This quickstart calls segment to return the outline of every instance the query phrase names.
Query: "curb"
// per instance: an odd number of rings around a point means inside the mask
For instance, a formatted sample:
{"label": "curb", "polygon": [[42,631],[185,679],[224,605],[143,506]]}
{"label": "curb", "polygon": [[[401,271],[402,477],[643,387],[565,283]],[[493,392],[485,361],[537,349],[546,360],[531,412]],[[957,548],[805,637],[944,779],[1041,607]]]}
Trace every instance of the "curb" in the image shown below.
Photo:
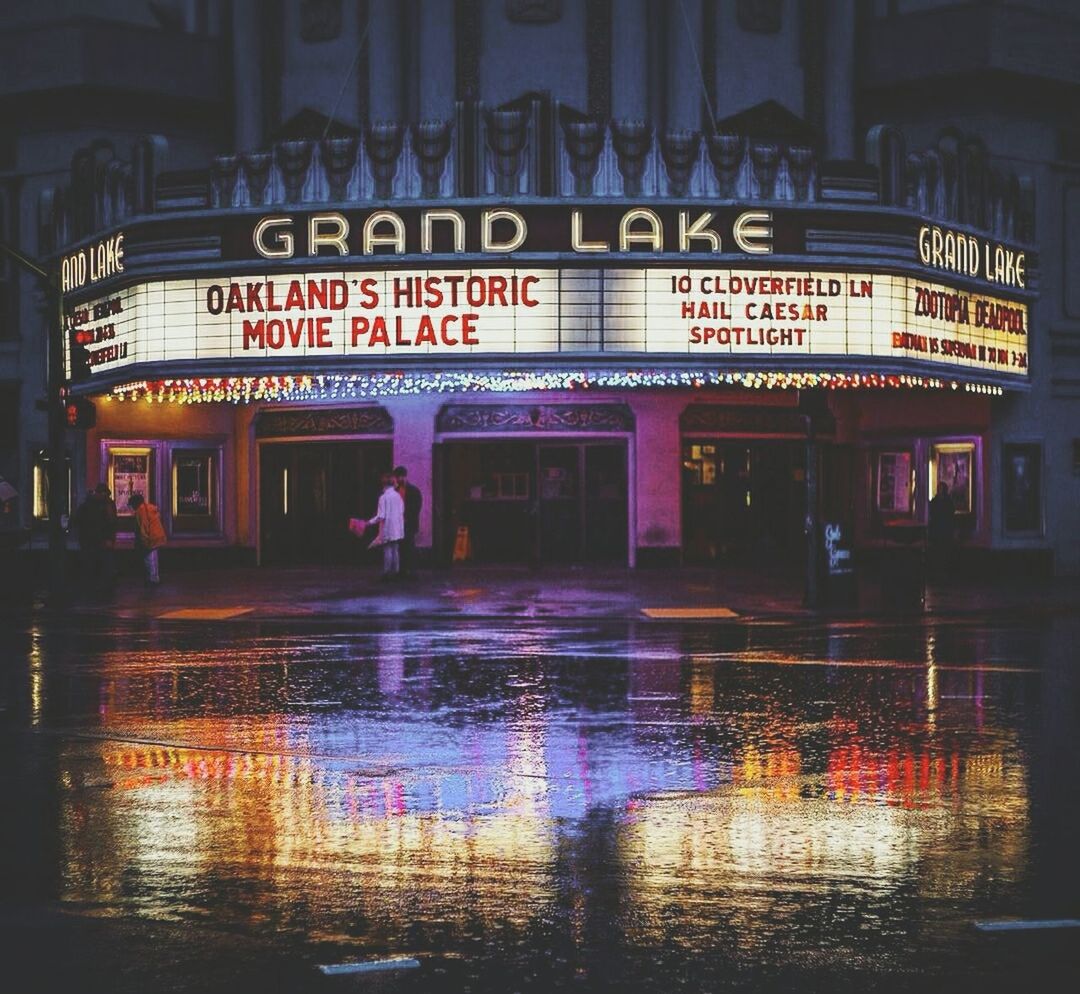
{"label": "curb", "polygon": [[[92,617],[118,624],[156,623],[189,626],[194,623],[205,625],[231,625],[257,623],[334,623],[353,626],[394,623],[511,623],[565,627],[592,625],[636,623],[653,627],[706,626],[724,628],[760,625],[778,626],[883,623],[1010,621],[1080,614],[1077,605],[1014,605],[989,607],[907,611],[832,612],[811,610],[737,613],[734,617],[703,617],[655,618],[646,616],[642,609],[596,614],[547,614],[533,615],[510,612],[448,612],[424,610],[340,612],[330,611],[294,612],[262,611],[257,607],[231,618],[198,620],[160,617],[160,613],[184,609],[183,605],[163,604],[152,613],[129,615],[115,609],[89,605],[70,606],[59,609],[65,616]],[[25,613],[32,617],[49,617],[50,608],[36,604],[23,609],[0,609],[0,616]]]}

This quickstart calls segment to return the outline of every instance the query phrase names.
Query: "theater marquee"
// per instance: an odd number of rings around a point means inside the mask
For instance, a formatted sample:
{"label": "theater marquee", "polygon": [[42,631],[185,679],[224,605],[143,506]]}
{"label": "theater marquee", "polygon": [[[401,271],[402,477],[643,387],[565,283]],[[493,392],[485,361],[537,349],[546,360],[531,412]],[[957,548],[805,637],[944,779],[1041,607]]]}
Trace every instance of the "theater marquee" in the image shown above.
{"label": "theater marquee", "polygon": [[866,370],[889,360],[918,360],[937,372],[975,370],[1023,379],[1027,375],[1028,306],[1020,303],[909,276],[882,273],[730,268],[651,267],[345,271],[144,282],[80,305],[71,314],[74,348],[84,348],[93,377],[138,364],[227,360],[236,373],[274,356],[346,361],[351,369],[388,359],[427,362],[443,358],[477,356],[616,358],[637,354],[731,361],[764,357],[813,357],[866,360]]}

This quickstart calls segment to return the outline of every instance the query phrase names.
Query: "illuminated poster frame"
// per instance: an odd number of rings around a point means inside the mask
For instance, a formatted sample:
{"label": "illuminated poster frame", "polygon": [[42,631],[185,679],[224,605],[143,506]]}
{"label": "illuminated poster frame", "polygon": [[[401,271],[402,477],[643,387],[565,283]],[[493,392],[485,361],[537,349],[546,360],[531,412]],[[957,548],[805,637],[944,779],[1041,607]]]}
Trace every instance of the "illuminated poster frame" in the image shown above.
{"label": "illuminated poster frame", "polygon": [[139,445],[106,443],[107,453],[107,482],[116,505],[118,517],[133,518],[134,512],[129,505],[130,496],[140,492],[147,502],[156,503],[155,468],[155,447],[150,445]]}
{"label": "illuminated poster frame", "polygon": [[930,452],[929,475],[929,491],[931,498],[936,495],[939,483],[943,482],[948,484],[956,515],[971,515],[975,514],[974,495],[974,478],[976,470],[976,446],[974,442],[945,442],[932,444]]}
{"label": "illuminated poster frame", "polygon": [[221,533],[221,459],[222,451],[220,446],[173,446],[170,451],[170,484],[172,528],[174,532]]}

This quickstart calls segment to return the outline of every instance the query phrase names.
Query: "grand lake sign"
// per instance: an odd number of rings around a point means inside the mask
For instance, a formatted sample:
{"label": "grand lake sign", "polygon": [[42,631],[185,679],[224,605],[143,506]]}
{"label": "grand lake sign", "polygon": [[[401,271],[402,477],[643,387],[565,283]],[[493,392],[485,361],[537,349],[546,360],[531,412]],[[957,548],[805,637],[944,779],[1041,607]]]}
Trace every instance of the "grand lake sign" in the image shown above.
{"label": "grand lake sign", "polygon": [[61,258],[60,276],[61,288],[64,293],[76,291],[82,288],[124,274],[124,232],[121,231],[83,247]]}
{"label": "grand lake sign", "polygon": [[[506,206],[465,210],[438,208],[403,210],[378,209],[353,215],[332,211],[303,215],[281,214],[262,217],[252,227],[251,247],[260,258],[271,260],[326,255],[342,256],[461,254],[570,253],[589,255],[637,251],[656,253],[768,255],[775,251],[774,213],[768,210],[706,209],[635,207],[620,210],[607,207],[518,209]],[[781,247],[794,248],[793,239],[781,235]],[[243,257],[243,247],[231,254]]]}

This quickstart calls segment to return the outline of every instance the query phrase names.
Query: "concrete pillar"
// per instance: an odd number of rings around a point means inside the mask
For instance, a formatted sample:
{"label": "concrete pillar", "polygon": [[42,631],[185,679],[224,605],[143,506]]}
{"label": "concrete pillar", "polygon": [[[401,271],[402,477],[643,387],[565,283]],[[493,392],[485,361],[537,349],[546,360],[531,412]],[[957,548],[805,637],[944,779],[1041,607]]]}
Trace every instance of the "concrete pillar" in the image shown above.
{"label": "concrete pillar", "polygon": [[648,79],[648,48],[646,0],[613,0],[612,15],[611,87],[612,101],[612,118],[616,120],[644,120],[648,118],[646,87]]}
{"label": "concrete pillar", "polygon": [[236,152],[249,152],[259,149],[262,144],[263,107],[262,102],[261,18],[262,13],[260,0],[233,0],[232,11],[233,89],[233,108],[235,125],[234,148]]}
{"label": "concrete pillar", "polygon": [[401,16],[402,6],[399,0],[371,0],[369,8],[368,52],[369,76],[369,117],[372,122],[402,123],[404,118],[403,109],[403,76],[401,54]]}
{"label": "concrete pillar", "polygon": [[453,115],[455,95],[455,55],[454,4],[439,0],[420,0],[418,51],[420,71],[419,120],[450,120]]}
{"label": "concrete pillar", "polygon": [[667,131],[702,131],[702,108],[704,97],[701,72],[703,25],[702,0],[681,0],[666,6],[668,22],[666,79],[667,83],[665,127]]}
{"label": "concrete pillar", "polygon": [[688,401],[685,394],[637,393],[627,397],[634,414],[636,424],[632,514],[635,519],[634,534],[638,553],[635,562],[641,564],[641,550],[647,549],[664,561],[675,562],[681,553],[682,537],[681,504],[681,442],[679,416]]}
{"label": "concrete pillar", "polygon": [[447,402],[447,397],[439,394],[382,398],[380,402],[390,413],[394,423],[393,454],[393,466],[403,465],[407,468],[410,482],[419,488],[423,497],[419,531],[416,542],[417,548],[426,549],[432,546],[433,508],[434,504],[432,463],[436,414],[440,407]]}
{"label": "concrete pillar", "polygon": [[855,158],[855,112],[854,103],[856,0],[832,0],[826,7],[824,66],[824,126],[826,146],[826,159],[851,160]]}

